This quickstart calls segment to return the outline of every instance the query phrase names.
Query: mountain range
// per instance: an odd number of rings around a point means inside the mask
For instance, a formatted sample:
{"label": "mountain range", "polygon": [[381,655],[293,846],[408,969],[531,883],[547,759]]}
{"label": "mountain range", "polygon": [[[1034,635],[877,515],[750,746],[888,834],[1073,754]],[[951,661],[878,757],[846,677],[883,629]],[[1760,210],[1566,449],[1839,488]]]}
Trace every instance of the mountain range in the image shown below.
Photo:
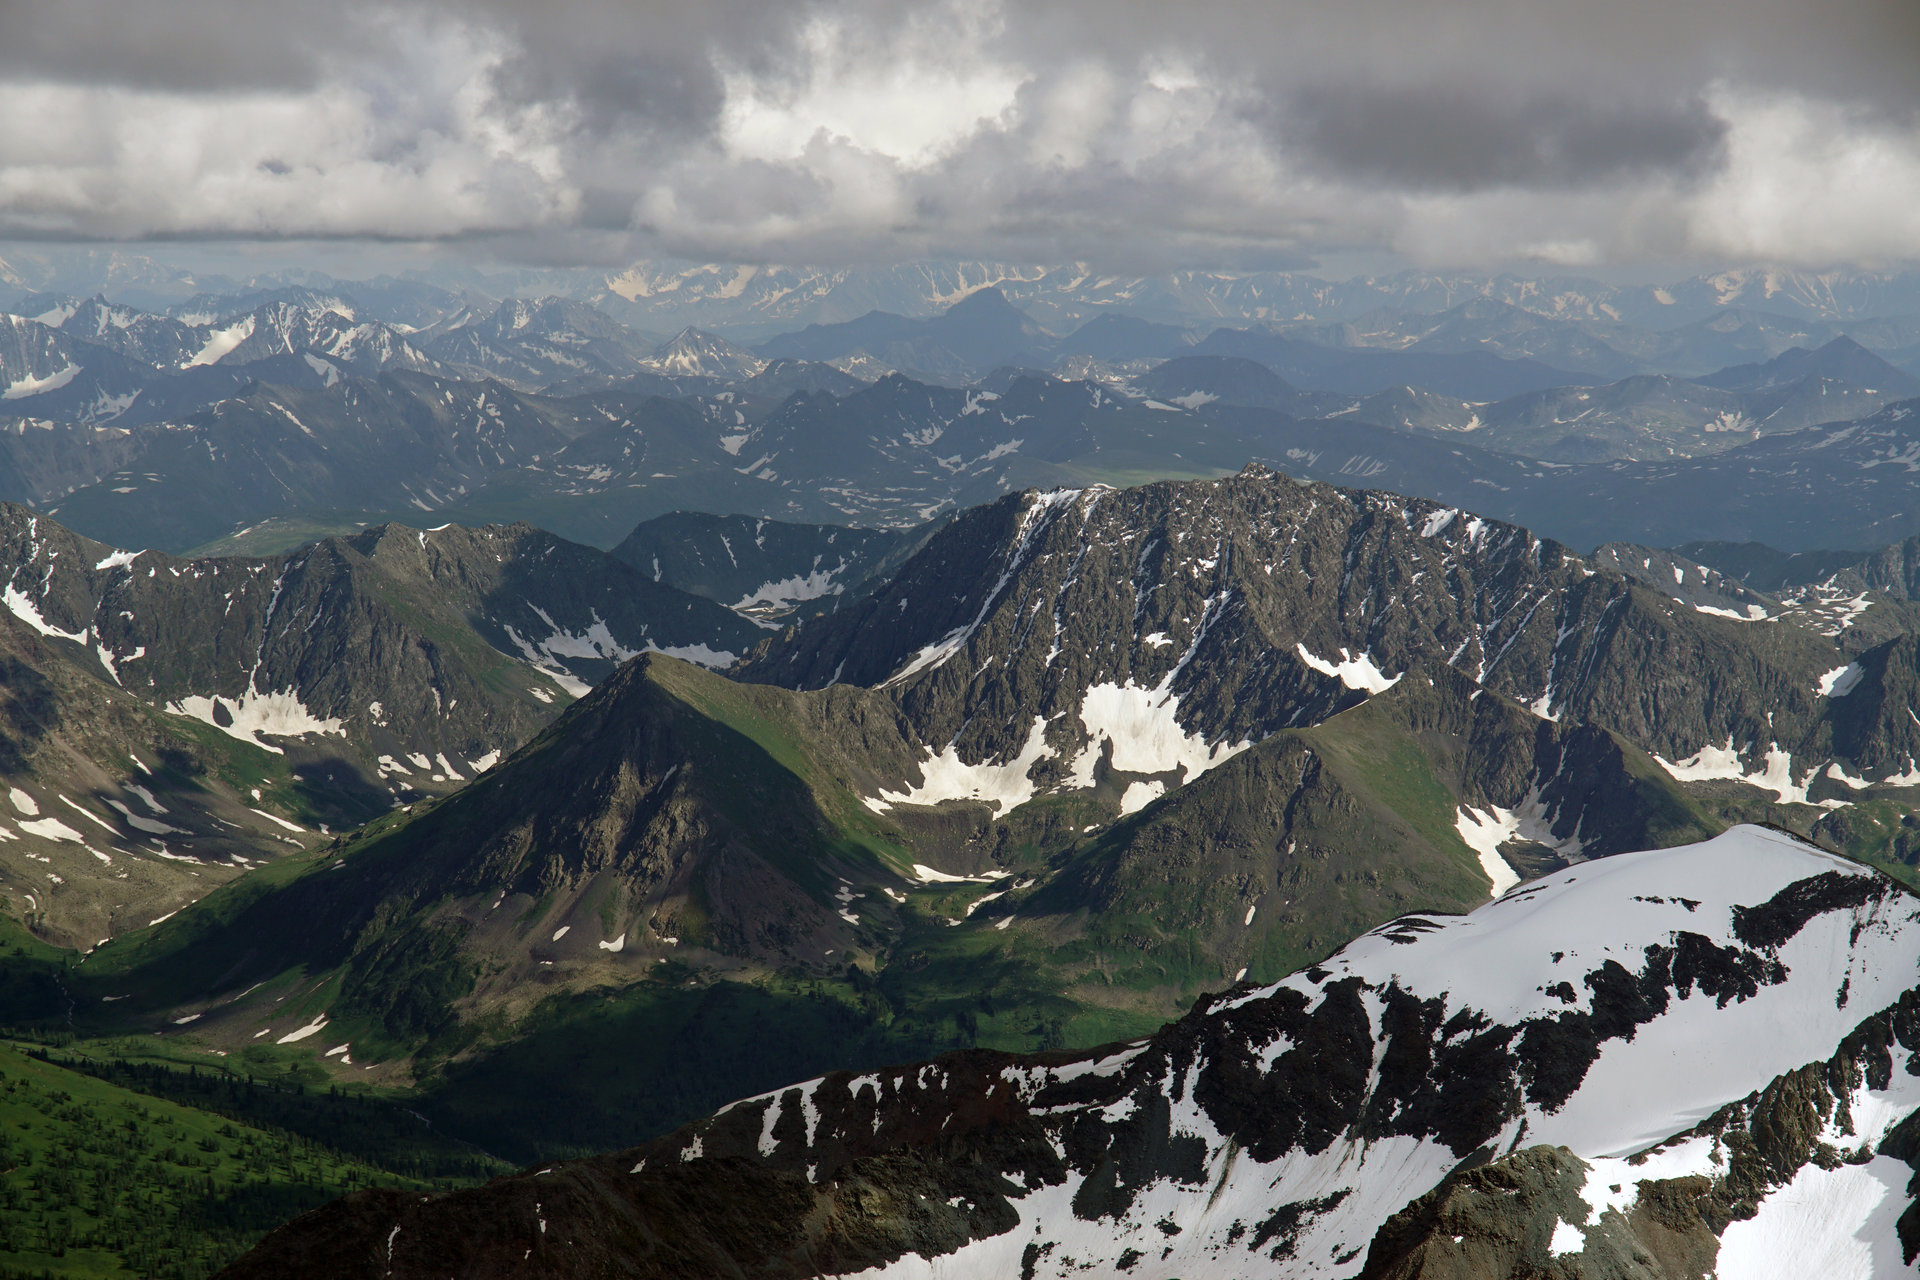
{"label": "mountain range", "polygon": [[[1512,519],[1575,546],[1765,540],[1786,550],[1884,545],[1916,531],[1904,488],[1906,398],[1920,381],[1844,335],[1806,349],[1809,326],[1769,326],[1734,308],[1715,313],[1700,333],[1760,342],[1718,352],[1765,356],[1690,380],[1639,372],[1609,383],[1543,361],[1617,370],[1629,366],[1574,338],[1594,324],[1482,297],[1425,319],[1195,332],[1107,311],[1064,340],[1045,333],[995,288],[978,289],[931,319],[879,313],[778,337],[751,351],[694,329],[661,343],[578,301],[433,296],[453,308],[425,327],[375,319],[351,293],[291,288],[193,301],[169,317],[93,300],[33,297],[34,316],[9,318],[0,363],[18,421],[0,435],[0,492],[112,544],[176,551],[268,552],[425,512],[471,525],[524,520],[605,548],[650,517],[690,508],[798,523],[848,522],[904,528],[1019,488],[1228,474],[1254,458],[1313,479],[1368,483]],[[234,493],[232,505],[212,509],[191,494]],[[1012,367],[1021,363],[1074,371],[1065,379]],[[1746,495],[1759,494],[1770,518],[1755,521]],[[1889,320],[1875,342],[1905,333]]]}
{"label": "mountain range", "polygon": [[[1697,323],[1731,308],[1755,309],[1801,322],[1852,322],[1874,317],[1920,314],[1920,281],[1912,272],[1812,272],[1766,267],[1723,271],[1666,284],[1621,286],[1572,277],[1446,275],[1414,271],[1337,281],[1302,272],[1175,271],[1153,276],[1107,272],[1085,263],[1044,266],[978,262],[930,262],[878,268],[820,269],[641,262],[613,275],[583,274],[568,282],[640,323],[756,327],[841,323],[876,310],[923,317],[983,288],[995,287],[1050,327],[1063,330],[1120,306],[1154,321],[1192,324],[1222,317],[1274,323],[1356,319],[1386,309],[1429,315],[1485,300],[1551,316],[1593,323],[1671,328]],[[563,282],[550,275],[521,283],[550,286]]]}
{"label": "mountain range", "polygon": [[[1905,1094],[1908,894],[1920,857],[1920,589],[1910,280],[1747,274],[1638,293],[1568,281],[1198,276],[1160,281],[973,267],[826,277],[777,270],[627,274],[621,289],[529,271],[548,296],[495,298],[474,282],[259,282],[140,309],[105,295],[23,294],[0,329],[0,498],[3,700],[0,1023],[109,1071],[132,1043],[176,1093],[171,1063],[309,1089],[328,1116],[379,1096],[493,1170],[643,1144],[625,1153],[430,1201],[349,1198],[240,1267],[406,1267],[509,1248],[526,1198],[564,1184],[656,1243],[644,1264],[568,1207],[552,1219],[594,1275],[922,1267],[967,1273],[1478,1274],[1482,1269],[1703,1275],[1815,1230],[1797,1205],[1824,1195],[1883,1206],[1850,1227],[1876,1265],[1904,1245]],[[1768,1049],[1679,1102],[1665,1079],[1625,1096],[1606,1063],[1701,1038],[1736,1044],[1758,1024]],[[757,1226],[729,1218],[728,1195],[774,1197]],[[1470,991],[1479,964],[1514,976],[1497,997]],[[1617,1166],[1650,1150],[1658,1178],[1628,1179]]]}
{"label": "mountain range", "polygon": [[1668,326],[1691,323],[1730,307],[1758,308],[1785,317],[1831,322],[1920,313],[1920,284],[1912,272],[1896,270],[1807,270],[1765,265],[1717,271],[1659,284],[1615,284],[1574,276],[1475,275],[1408,271],[1338,280],[1307,272],[1209,270],[1142,274],[1111,271],[1086,262],[1049,265],[955,260],[838,268],[711,264],[645,259],[611,271],[596,269],[442,267],[365,280],[337,280],[310,269],[264,274],[247,281],[182,268],[122,249],[11,249],[0,265],[0,291],[108,295],[153,310],[205,308],[204,298],[298,287],[343,294],[365,309],[415,325],[427,322],[410,308],[456,309],[466,298],[559,294],[618,308],[646,327],[670,331],[686,326],[788,326],[844,321],[877,309],[916,317],[934,312],[983,287],[998,287],[1053,328],[1070,325],[1119,304],[1161,319],[1231,316],[1260,321],[1291,321],[1322,315],[1347,320],[1386,308],[1432,314],[1478,299],[1492,299],[1544,314],[1595,321]]}
{"label": "mountain range", "polygon": [[[845,394],[797,389],[778,402],[726,390],[678,398],[615,390],[562,398],[526,395],[503,386],[393,373],[300,390],[263,385],[156,430],[24,426],[0,437],[2,491],[108,543],[173,550],[276,550],[326,533],[425,516],[471,524],[527,520],[579,541],[611,547],[640,521],[688,506],[797,523],[849,523],[905,527],[1022,487],[1229,474],[1253,458],[1304,478],[1374,485],[1512,519],[1576,546],[1762,540],[1785,549],[1880,546],[1920,530],[1906,492],[1913,433],[1909,406],[1899,402],[1861,420],[1754,437],[1695,457],[1669,457],[1569,465],[1479,447],[1480,434],[1431,426],[1436,401],[1381,396],[1372,415],[1420,424],[1380,427],[1314,399],[1308,407],[1338,416],[1297,417],[1291,408],[1247,408],[1199,391],[1170,400],[1117,393],[1106,385],[1013,374],[971,391],[930,386],[895,375]],[[226,509],[210,509],[189,496],[219,486],[239,495]],[[1438,403],[1438,414],[1485,411]]]}
{"label": "mountain range", "polygon": [[1913,632],[1863,644],[1857,630],[1897,600],[1866,601],[1849,625],[1693,603],[1510,525],[1381,493],[1334,489],[1255,471],[1226,480],[1011,496],[947,522],[889,575],[760,645],[728,676],[655,654],[627,664],[474,782],[212,894],[176,917],[100,947],[73,982],[76,1024],[91,1034],[191,1020],[193,1043],[245,1058],[257,1040],[324,1026],[347,1079],[409,1088],[438,1129],[522,1162],[589,1152],[618,1132],[643,1137],[810,1070],[866,1069],[965,1044],[1029,1051],[1145,1035],[1200,997],[1244,978],[1272,982],[1406,912],[1464,912],[1519,881],[1631,851],[1707,839],[1737,820],[1767,820],[1904,875],[1920,852],[1904,817],[1920,741],[1904,707],[1918,692]]}
{"label": "mountain range", "polygon": [[[636,1224],[675,1202],[688,1235],[653,1255],[563,1209],[550,1218],[590,1268],[912,1267],[916,1251],[991,1275],[1013,1269],[1318,1267],[1327,1275],[1411,1275],[1462,1248],[1484,1267],[1655,1256],[1702,1275],[1773,1212],[1795,1233],[1799,1180],[1906,1159],[1874,1053],[1898,1054],[1910,896],[1868,867],[1915,878],[1920,688],[1912,546],[1798,557],[1757,547],[1608,545],[1592,556],[1467,508],[1251,469],[1216,479],[1010,493],[942,520],[884,530],[671,512],[643,522],[608,554],[523,526],[366,529],[275,556],[186,560],[89,542],[33,511],[7,507],[1,636],[15,645],[9,804],[0,875],[26,931],[1,959],[7,1025],[74,1044],[81,1070],[109,1072],[121,1051],[336,1097],[402,1098],[437,1141],[550,1171],[421,1202],[361,1195],[289,1228],[235,1274],[338,1272],[341,1248],[378,1270],[502,1248],[521,1197],[572,1186]],[[1021,429],[1042,448],[1103,413],[1196,430],[1249,409],[1102,407],[1088,387],[1010,375],[997,391],[953,391],[954,431]],[[1699,1039],[1736,1041],[1764,1007],[1767,1049],[1694,1093],[1621,1093],[1609,1061]],[[952,1220],[908,1209],[1012,1121],[1054,1162]],[[869,392],[899,441],[943,390],[892,377]],[[826,418],[834,397],[808,392],[748,423],[746,447]],[[1659,1186],[1587,1196],[1588,1174],[1654,1147]],[[866,1148],[832,1120],[851,1072],[876,1082]],[[724,1206],[786,1179],[792,1203],[741,1234]],[[1001,1091],[1008,1073],[1060,1070],[1079,1101]],[[1128,1120],[1197,1096],[1206,1105],[1164,1132]],[[971,1085],[919,1096],[904,1082],[958,1071]],[[1864,1248],[1899,1249],[1900,1198]],[[394,1224],[428,1242],[416,1260],[388,1250]],[[698,430],[741,430],[710,394]],[[184,1098],[196,1085],[162,1067],[150,1086]],[[621,1182],[592,1153],[632,1144]],[[858,1246],[815,1219],[846,1220],[859,1202]],[[465,384],[392,373],[388,383],[447,391]],[[1760,1165],[1699,1163],[1715,1145]]]}

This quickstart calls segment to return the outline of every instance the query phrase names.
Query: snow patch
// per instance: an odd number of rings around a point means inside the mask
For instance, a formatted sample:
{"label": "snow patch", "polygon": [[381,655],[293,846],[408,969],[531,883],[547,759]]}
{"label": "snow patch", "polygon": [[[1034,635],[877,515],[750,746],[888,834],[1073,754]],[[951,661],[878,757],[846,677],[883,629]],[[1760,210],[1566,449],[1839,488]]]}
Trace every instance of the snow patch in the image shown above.
{"label": "snow patch", "polygon": [[1864,675],[1864,670],[1857,661],[1832,669],[1821,676],[1816,689],[1820,696],[1832,698],[1842,697],[1853,691]]}
{"label": "snow patch", "polygon": [[305,834],[307,829],[271,813],[255,808],[249,808],[250,812],[291,832]]}
{"label": "snow patch", "polygon": [[1001,815],[1032,798],[1037,788],[1027,775],[1034,764],[1052,754],[1044,739],[1045,717],[1034,716],[1027,739],[1015,757],[1003,763],[984,762],[970,765],[961,759],[957,746],[953,742],[921,763],[922,782],[898,793],[882,789],[877,800],[867,800],[868,807],[880,812],[899,804],[931,805],[951,800],[976,800],[995,805]]}
{"label": "snow patch", "polygon": [[341,379],[339,368],[330,362],[309,352],[303,354],[304,361],[314,373],[322,377],[326,386],[333,386]]}
{"label": "snow patch", "polygon": [[66,367],[44,377],[35,377],[30,374],[10,383],[4,392],[0,392],[0,400],[20,399],[67,386],[83,369],[77,364],[69,363]]}
{"label": "snow patch", "polygon": [[238,347],[254,332],[255,318],[250,315],[224,329],[213,331],[204,346],[181,367],[188,368],[215,364]]}
{"label": "snow patch", "polygon": [[1810,770],[1802,781],[1794,782],[1790,754],[1771,743],[1763,757],[1764,767],[1754,772],[1747,771],[1729,737],[1726,747],[1705,746],[1693,756],[1679,762],[1671,762],[1655,753],[1654,758],[1674,779],[1685,782],[1710,781],[1736,781],[1774,792],[1782,803],[1808,804],[1807,787],[1817,772]]}
{"label": "snow patch", "polygon": [[[1251,746],[1251,741],[1208,743],[1204,735],[1184,729],[1176,719],[1180,697],[1169,689],[1176,669],[1151,690],[1132,684],[1104,683],[1088,686],[1078,714],[1089,740],[1072,764],[1071,784],[1082,789],[1093,786],[1096,766],[1109,747],[1111,768],[1120,773],[1159,774],[1180,771],[1182,785]],[[1138,800],[1141,807],[1154,797],[1148,795]],[[1131,785],[1127,794],[1138,796]]]}
{"label": "snow patch", "polygon": [[1744,613],[1721,607],[1695,603],[1691,606],[1695,611],[1740,622],[1759,622],[1768,620],[1769,616],[1761,606],[1750,604],[1746,606]]}
{"label": "snow patch", "polygon": [[1491,881],[1490,897],[1497,898],[1519,883],[1521,878],[1498,852],[1498,845],[1518,834],[1519,822],[1512,811],[1490,806],[1485,814],[1470,806],[1462,806],[1456,817],[1456,828],[1461,838],[1478,856],[1481,867]]}
{"label": "snow patch", "polygon": [[46,839],[75,843],[84,843],[84,838],[82,834],[52,816],[35,820],[21,821],[17,824],[22,831]]}
{"label": "snow patch", "polygon": [[[315,716],[292,690],[264,693],[249,691],[236,697],[211,698],[198,695],[190,695],[168,705],[168,711],[202,721],[239,740],[251,743],[275,754],[284,754],[281,748],[265,741],[262,735],[293,737],[315,734],[345,735],[345,726],[342,720]],[[223,725],[216,717],[216,705],[225,712],[229,723]]]}
{"label": "snow patch", "polygon": [[1387,677],[1376,665],[1369,654],[1363,652],[1357,657],[1350,658],[1346,648],[1340,648],[1341,661],[1335,663],[1318,657],[1309,651],[1302,642],[1295,646],[1303,662],[1314,670],[1337,678],[1350,689],[1377,695],[1397,683],[1401,676]]}
{"label": "snow patch", "polygon": [[1905,1188],[1914,1171],[1898,1159],[1882,1155],[1863,1165],[1842,1165],[1829,1171],[1809,1162],[1785,1186],[1766,1195],[1753,1218],[1730,1223],[1722,1235],[1717,1266],[1719,1280],[1804,1280],[1808,1277],[1861,1277],[1898,1275],[1906,1271],[1896,1223],[1907,1202]]}
{"label": "snow patch", "polygon": [[0,593],[0,602],[19,619],[44,636],[62,638],[84,645],[89,643],[91,628],[87,627],[78,633],[64,631],[47,623],[32,600],[10,583]]}
{"label": "snow patch", "polygon": [[730,651],[712,648],[704,642],[692,645],[660,646],[649,641],[643,651],[661,654],[712,669],[723,669],[734,664],[737,656]]}
{"label": "snow patch", "polygon": [[1868,780],[1849,775],[1837,761],[1829,765],[1826,771],[1826,776],[1854,790],[1862,790],[1868,788],[1871,784]]}
{"label": "snow patch", "polygon": [[1125,816],[1141,810],[1165,793],[1165,784],[1157,779],[1131,782],[1122,794],[1119,805],[1121,815]]}
{"label": "snow patch", "polygon": [[834,582],[835,575],[846,566],[842,563],[831,570],[814,570],[804,575],[796,575],[774,582],[763,583],[731,606],[734,610],[742,610],[756,605],[786,607],[805,601],[842,593],[845,588]]}
{"label": "snow patch", "polygon": [[168,824],[133,813],[125,804],[115,799],[108,798],[106,803],[121,813],[125,821],[137,830],[154,835],[175,834],[189,834]]}
{"label": "snow patch", "polygon": [[315,1035],[327,1025],[329,1020],[328,1015],[323,1013],[317,1017],[315,1021],[305,1026],[278,1038],[275,1043],[280,1044],[296,1043]]}

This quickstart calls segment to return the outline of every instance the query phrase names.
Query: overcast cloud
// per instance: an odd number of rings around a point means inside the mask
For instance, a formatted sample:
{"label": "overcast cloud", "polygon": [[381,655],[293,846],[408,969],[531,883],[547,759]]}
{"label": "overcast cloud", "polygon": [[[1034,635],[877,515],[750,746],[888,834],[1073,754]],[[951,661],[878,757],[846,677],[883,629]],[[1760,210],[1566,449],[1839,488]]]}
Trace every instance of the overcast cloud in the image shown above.
{"label": "overcast cloud", "polygon": [[1920,13],[1908,0],[1622,0],[1382,1],[997,4],[984,1],[663,4],[570,0],[315,6],[275,0],[5,0],[0,28],[0,238],[101,239],[225,237],[467,240],[489,252],[540,260],[614,262],[661,253],[706,260],[829,262],[948,255],[1195,265],[1296,262],[1324,252],[1385,250],[1431,266],[1532,261],[1568,266],[1687,260],[1874,263],[1920,258]]}

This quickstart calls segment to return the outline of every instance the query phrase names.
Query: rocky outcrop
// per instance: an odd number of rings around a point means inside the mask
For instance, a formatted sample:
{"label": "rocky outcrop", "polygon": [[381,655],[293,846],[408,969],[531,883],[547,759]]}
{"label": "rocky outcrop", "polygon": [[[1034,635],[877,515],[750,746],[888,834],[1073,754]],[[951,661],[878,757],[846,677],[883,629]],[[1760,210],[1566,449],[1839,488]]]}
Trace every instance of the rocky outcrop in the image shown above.
{"label": "rocky outcrop", "polygon": [[[1713,1196],[1712,1180],[1698,1176],[1642,1182],[1631,1215],[1612,1214],[1588,1224],[1593,1213],[1581,1195],[1591,1167],[1567,1149],[1540,1146],[1455,1175],[1383,1224],[1370,1247],[1360,1280],[1502,1280],[1520,1276],[1575,1280],[1713,1280],[1719,1243],[1713,1220],[1724,1226],[1725,1210]],[[1565,1236],[1562,1223],[1575,1227],[1572,1238]]]}

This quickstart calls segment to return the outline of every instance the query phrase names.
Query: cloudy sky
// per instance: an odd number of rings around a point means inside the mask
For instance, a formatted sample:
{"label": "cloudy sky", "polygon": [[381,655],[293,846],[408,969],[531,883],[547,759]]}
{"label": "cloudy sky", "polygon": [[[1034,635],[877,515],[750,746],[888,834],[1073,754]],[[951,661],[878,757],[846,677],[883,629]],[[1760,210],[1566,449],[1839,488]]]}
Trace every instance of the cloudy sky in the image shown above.
{"label": "cloudy sky", "polygon": [[1169,265],[1279,265],[1368,253],[1435,267],[1537,263],[1576,269],[1674,263],[1884,264],[1920,258],[1920,13],[1913,0],[1181,0],[1058,0],[1052,3],[711,0],[490,0],[318,5],[277,0],[0,0],[0,240],[440,242],[451,252],[550,263],[615,263],[642,256],[821,263],[958,255]]}

